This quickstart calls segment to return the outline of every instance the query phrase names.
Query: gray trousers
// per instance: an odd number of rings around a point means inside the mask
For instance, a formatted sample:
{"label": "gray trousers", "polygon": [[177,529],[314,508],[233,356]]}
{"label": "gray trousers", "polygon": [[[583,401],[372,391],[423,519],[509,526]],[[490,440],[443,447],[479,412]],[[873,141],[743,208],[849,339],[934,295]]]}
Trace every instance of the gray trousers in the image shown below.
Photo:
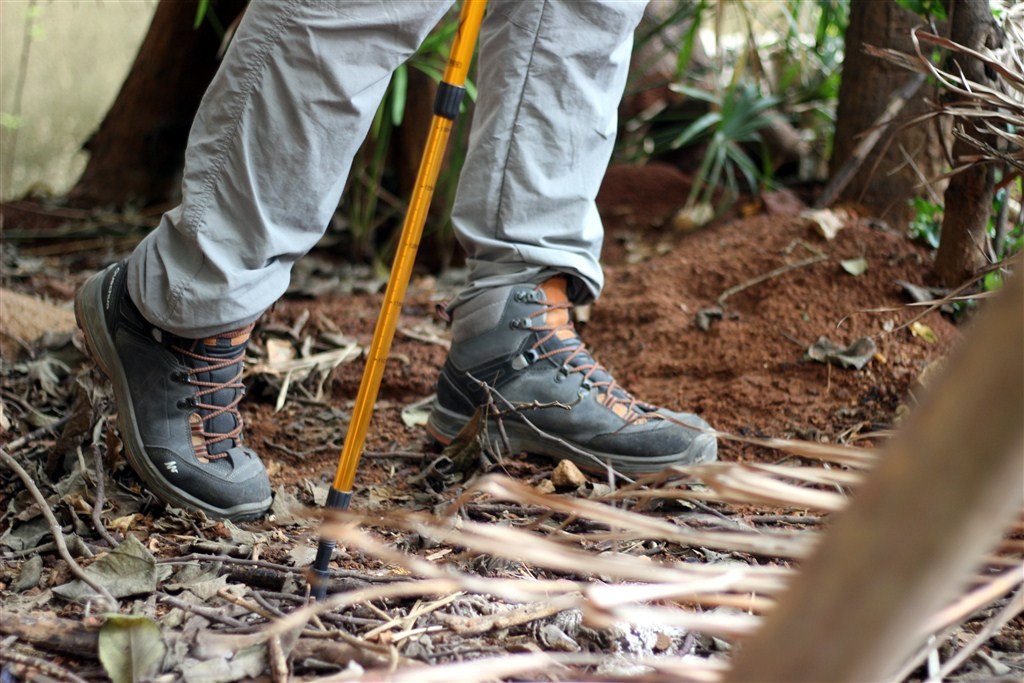
{"label": "gray trousers", "polygon": [[[255,320],[286,291],[293,263],[319,241],[338,203],[355,155],[367,132],[394,70],[406,60],[451,7],[451,0],[401,1],[252,0],[194,122],[186,154],[181,205],[168,212],[129,258],[128,284],[132,298],[149,321],[180,336],[197,337],[236,328]],[[599,262],[603,231],[594,200],[611,155],[634,30],[644,10],[644,2],[580,0],[495,0],[489,4],[478,48],[478,92],[468,153],[460,179],[453,216],[456,234],[468,257],[469,281],[454,306],[493,286],[542,281],[560,272],[574,276],[577,304],[597,298],[604,280]]]}

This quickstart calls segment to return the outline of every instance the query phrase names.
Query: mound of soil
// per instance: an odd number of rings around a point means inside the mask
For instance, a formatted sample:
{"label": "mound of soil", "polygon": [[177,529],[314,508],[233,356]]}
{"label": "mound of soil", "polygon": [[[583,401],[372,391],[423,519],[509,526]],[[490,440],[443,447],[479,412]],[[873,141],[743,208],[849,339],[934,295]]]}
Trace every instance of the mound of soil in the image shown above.
{"label": "mound of soil", "polygon": [[[867,220],[850,217],[834,239],[826,240],[809,220],[789,214],[733,218],[694,232],[674,232],[671,218],[686,197],[687,177],[672,168],[611,169],[600,199],[608,233],[605,247],[606,289],[580,331],[597,358],[637,397],[654,404],[698,413],[721,431],[742,435],[790,437],[828,442],[857,441],[891,427],[911,404],[923,373],[949,351],[961,336],[958,328],[939,312],[910,307],[900,283],[928,284],[931,257],[924,247]],[[424,451],[432,447],[421,428],[404,426],[400,409],[430,394],[446,349],[399,334],[393,346],[367,444],[370,452]],[[250,441],[280,463],[272,469],[280,483],[322,478],[333,472],[337,451],[324,445],[341,443],[345,426],[338,421],[310,432],[288,417],[290,407],[275,415],[270,400],[250,402]],[[289,326],[308,313],[311,327],[336,327],[364,344],[369,342],[380,306],[379,294],[282,300],[268,316],[268,323]],[[861,370],[809,360],[807,349],[823,336],[842,347],[869,337],[877,348]],[[413,281],[398,328],[420,325],[446,293],[429,277]],[[359,386],[362,362],[337,367],[328,385],[330,401],[342,409],[349,408]],[[720,453],[723,459],[771,457],[763,451],[725,442]],[[857,277],[844,270],[843,261],[863,258],[868,268]],[[374,460],[363,460],[361,475],[375,481]],[[550,465],[528,460],[541,469]]]}

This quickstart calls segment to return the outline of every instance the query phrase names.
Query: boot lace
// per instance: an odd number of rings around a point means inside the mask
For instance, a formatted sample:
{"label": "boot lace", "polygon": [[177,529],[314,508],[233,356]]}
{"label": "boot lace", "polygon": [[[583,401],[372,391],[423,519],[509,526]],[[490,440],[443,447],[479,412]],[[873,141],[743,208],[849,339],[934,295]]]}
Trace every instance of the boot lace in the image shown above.
{"label": "boot lace", "polygon": [[[227,452],[211,453],[208,447],[226,440],[231,440],[231,446],[239,439],[243,430],[242,419],[238,407],[244,392],[244,385],[241,380],[243,373],[243,365],[240,358],[219,358],[200,354],[176,344],[169,347],[174,351],[201,363],[201,367],[190,367],[185,374],[187,382],[198,389],[191,398],[191,406],[199,409],[200,413],[193,413],[192,429],[193,443],[197,450],[197,455],[211,461],[228,457]],[[197,376],[204,373],[211,373],[231,366],[238,365],[238,371],[234,376],[223,382],[201,380]],[[227,413],[233,418],[234,428],[227,432],[207,431],[208,426],[213,424],[214,419]],[[233,399],[225,405],[218,405],[206,402],[203,398],[225,389],[231,389],[234,395]]]}
{"label": "boot lace", "polygon": [[[536,354],[536,360],[565,356],[561,361],[562,367],[566,373],[583,373],[583,380],[599,392],[602,404],[620,416],[625,422],[625,426],[646,421],[649,416],[644,410],[652,408],[649,404],[639,401],[613,379],[610,373],[604,366],[597,362],[587,350],[585,344],[576,333],[573,323],[566,314],[566,322],[531,326],[533,330],[547,331],[530,347]],[[542,309],[527,316],[531,319],[540,316],[550,319],[546,314],[558,310],[569,310],[573,308],[573,303],[546,303]],[[561,344],[546,352],[540,352],[541,347],[551,340],[558,340]],[[562,336],[561,333],[568,330],[568,335]]]}

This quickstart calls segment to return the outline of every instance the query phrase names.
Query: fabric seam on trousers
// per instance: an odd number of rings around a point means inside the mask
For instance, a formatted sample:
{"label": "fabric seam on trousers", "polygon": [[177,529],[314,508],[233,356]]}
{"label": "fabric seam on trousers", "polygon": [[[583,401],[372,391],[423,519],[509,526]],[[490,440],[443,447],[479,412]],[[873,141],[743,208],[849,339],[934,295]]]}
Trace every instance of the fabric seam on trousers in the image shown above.
{"label": "fabric seam on trousers", "polygon": [[[514,133],[523,107],[524,97],[534,60],[540,35],[540,31],[544,21],[545,14],[549,8],[549,2],[544,1],[534,32],[534,36],[529,58],[523,79],[515,114],[511,123],[511,131],[504,162],[502,166],[502,179],[498,194],[498,198],[494,216],[495,224],[495,234],[507,240],[501,221],[502,210],[505,200],[505,188],[508,175],[508,168],[512,154],[512,150],[514,143]],[[521,261],[525,261],[525,257],[516,244],[515,249]]]}
{"label": "fabric seam on trousers", "polygon": [[[220,145],[215,154],[211,166],[202,180],[198,194],[200,198],[192,211],[182,213],[182,217],[188,226],[193,238],[197,238],[203,223],[209,204],[213,197],[216,178],[222,174],[226,164],[227,154],[232,142],[237,138],[241,127],[242,113],[246,103],[250,101],[260,74],[264,73],[269,55],[288,22],[294,18],[295,13],[302,4],[302,0],[292,0],[266,35],[263,44],[256,52],[256,58],[251,66],[233,105],[230,118],[234,121],[232,128],[223,135]],[[185,289],[195,278],[205,265],[205,255],[188,282],[183,282],[173,287],[169,298],[168,317],[172,317],[178,314]],[[194,216],[195,220],[190,220],[189,216]]]}

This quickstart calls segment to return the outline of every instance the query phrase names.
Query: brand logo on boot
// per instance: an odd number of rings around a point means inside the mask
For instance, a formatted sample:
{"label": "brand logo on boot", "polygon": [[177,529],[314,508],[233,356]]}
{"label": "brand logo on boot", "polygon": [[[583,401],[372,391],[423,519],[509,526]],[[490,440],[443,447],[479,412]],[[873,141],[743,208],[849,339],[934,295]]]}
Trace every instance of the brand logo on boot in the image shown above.
{"label": "brand logo on boot", "polygon": [[168,461],[163,463],[170,473],[178,474],[178,469],[176,461]]}

